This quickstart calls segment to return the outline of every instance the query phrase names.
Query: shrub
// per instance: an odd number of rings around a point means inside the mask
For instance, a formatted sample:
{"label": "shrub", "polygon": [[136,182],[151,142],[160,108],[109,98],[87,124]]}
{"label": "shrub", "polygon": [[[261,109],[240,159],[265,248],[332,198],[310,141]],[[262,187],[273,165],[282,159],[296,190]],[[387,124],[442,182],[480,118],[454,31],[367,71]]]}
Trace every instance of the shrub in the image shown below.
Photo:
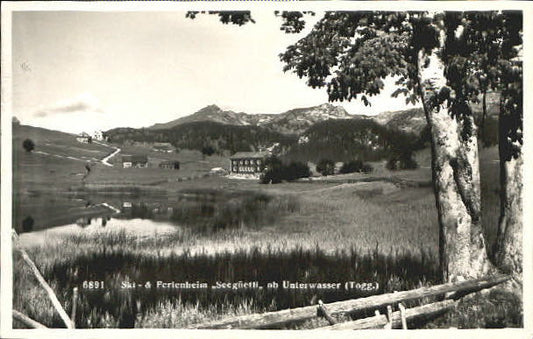
{"label": "shrub", "polygon": [[373,167],[369,164],[368,163],[364,163],[361,169],[362,172],[366,174],[371,173],[373,171]]}
{"label": "shrub", "polygon": [[205,155],[209,156],[213,155],[215,152],[215,151],[214,147],[213,147],[209,145],[202,147],[201,152],[205,157]]}
{"label": "shrub", "polygon": [[393,170],[415,169],[419,167],[418,166],[417,162],[412,158],[412,154],[404,154],[400,155],[392,155],[388,160],[386,165],[386,169]]}
{"label": "shrub", "polygon": [[282,166],[282,163],[280,159],[274,155],[271,156],[265,159],[265,161],[264,165],[266,169],[269,169],[278,168]]}
{"label": "shrub", "polygon": [[330,175],[334,174],[335,164],[332,160],[327,159],[323,159],[318,162],[318,163],[316,167],[316,170],[324,176]]}
{"label": "shrub", "polygon": [[260,179],[260,183],[264,184],[273,183],[279,183],[284,180],[288,181],[292,181],[300,178],[309,177],[311,174],[310,170],[307,164],[300,162],[292,162],[288,165],[284,165],[277,157],[274,156],[269,158],[265,161],[265,165],[266,171],[261,175]]}
{"label": "shrub", "polygon": [[344,162],[342,166],[339,171],[340,173],[344,174],[356,172],[361,172],[363,167],[363,162],[358,159],[347,162]]}
{"label": "shrub", "polygon": [[291,181],[301,178],[309,177],[311,175],[309,167],[307,164],[300,162],[292,162],[287,166],[281,166],[284,170],[283,177],[284,180]]}
{"label": "shrub", "polygon": [[35,146],[34,142],[30,139],[25,139],[22,145],[26,152],[30,152],[34,150]]}
{"label": "shrub", "polygon": [[347,162],[343,163],[342,167],[340,168],[339,172],[343,174],[358,172],[363,173],[369,173],[373,171],[373,167],[369,164],[365,163],[361,160],[357,159]]}
{"label": "shrub", "polygon": [[263,184],[268,184],[273,183],[271,184],[281,183],[282,179],[282,174],[280,169],[278,168],[273,168],[265,171],[260,177],[260,183]]}
{"label": "shrub", "polygon": [[275,183],[281,183],[283,175],[282,172],[282,163],[280,159],[275,156],[271,156],[265,160],[264,171],[260,178],[260,183],[264,184]]}

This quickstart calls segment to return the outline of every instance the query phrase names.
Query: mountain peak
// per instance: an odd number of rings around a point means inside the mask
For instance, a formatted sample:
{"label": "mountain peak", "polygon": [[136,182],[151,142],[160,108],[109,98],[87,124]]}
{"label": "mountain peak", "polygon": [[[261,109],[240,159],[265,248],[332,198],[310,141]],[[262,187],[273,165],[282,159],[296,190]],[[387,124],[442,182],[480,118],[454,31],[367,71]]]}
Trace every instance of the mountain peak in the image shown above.
{"label": "mountain peak", "polygon": [[218,106],[216,104],[213,104],[206,106],[195,113],[212,112],[219,112],[223,110]]}
{"label": "mountain peak", "polygon": [[329,103],[325,103],[318,106],[316,107],[318,108],[325,111],[328,115],[338,117],[344,118],[349,116],[348,112],[343,108],[345,107],[340,106],[332,105],[334,104],[327,102]]}
{"label": "mountain peak", "polygon": [[214,104],[206,106],[191,115],[185,116],[164,124],[157,124],[149,128],[152,129],[162,129],[175,127],[181,124],[199,121],[207,121],[230,125],[241,125],[239,126],[254,125],[264,127],[279,131],[283,133],[296,134],[304,131],[316,122],[331,119],[349,119],[353,117],[341,106],[337,106],[331,103],[328,102],[315,106],[303,108],[297,108],[278,114],[253,114],[239,113],[229,110],[224,110]]}

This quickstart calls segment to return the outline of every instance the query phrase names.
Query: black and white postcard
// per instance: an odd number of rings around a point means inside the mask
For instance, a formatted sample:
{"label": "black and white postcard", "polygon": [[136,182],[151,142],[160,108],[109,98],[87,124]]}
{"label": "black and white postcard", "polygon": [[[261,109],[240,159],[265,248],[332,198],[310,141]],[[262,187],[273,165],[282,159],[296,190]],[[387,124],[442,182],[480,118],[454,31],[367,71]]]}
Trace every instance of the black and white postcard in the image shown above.
{"label": "black and white postcard", "polygon": [[2,162],[1,247],[2,337],[110,337],[273,336],[310,337],[339,336],[488,336],[531,337],[531,174],[528,155],[531,102],[524,90],[531,89],[531,5],[526,2],[345,2],[341,1],[267,2],[57,2],[2,2]]}

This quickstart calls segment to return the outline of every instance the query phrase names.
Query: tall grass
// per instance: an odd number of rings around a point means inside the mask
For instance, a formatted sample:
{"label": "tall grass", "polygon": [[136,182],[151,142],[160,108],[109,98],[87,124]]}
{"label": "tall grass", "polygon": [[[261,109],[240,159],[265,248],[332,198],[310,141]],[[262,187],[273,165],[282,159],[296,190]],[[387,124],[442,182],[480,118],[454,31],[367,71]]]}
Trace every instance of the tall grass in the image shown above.
{"label": "tall grass", "polygon": [[[370,294],[418,287],[422,282],[431,284],[439,281],[436,260],[429,254],[421,257],[407,252],[392,256],[382,255],[377,247],[373,253],[360,253],[355,247],[332,254],[326,253],[318,247],[311,250],[296,247],[290,251],[249,249],[219,253],[214,255],[189,253],[162,255],[151,245],[152,256],[137,253],[124,245],[118,246],[120,236],[102,247],[97,246],[94,251],[81,254],[69,261],[51,261],[46,265],[40,265],[43,275],[60,293],[60,300],[70,301],[73,286],[81,288],[84,280],[104,280],[106,288],[102,290],[81,289],[76,325],[81,328],[146,326],[166,324],[171,327],[182,327],[196,321],[212,320],[230,314],[242,314],[269,311],[309,305],[318,298],[326,302],[355,298]],[[342,282],[349,281],[378,283],[379,288],[374,291],[342,290],[330,291],[320,290],[252,289],[225,291],[211,289],[183,290],[145,288],[121,289],[123,281],[142,283],[149,281],[155,286],[157,280],[181,282],[204,282],[211,286],[217,282],[258,281],[261,287],[270,282],[277,282],[281,285],[283,280],[306,282]],[[36,307],[24,297],[28,295],[37,300],[43,300],[36,288],[26,289],[33,285],[27,281],[29,273],[23,270],[18,273],[15,285],[15,307],[49,326],[60,326],[60,320],[53,314],[42,315],[40,311],[44,306]],[[188,316],[170,321],[158,318],[165,309],[187,310]],[[62,246],[76,247],[79,243],[67,241]]]}

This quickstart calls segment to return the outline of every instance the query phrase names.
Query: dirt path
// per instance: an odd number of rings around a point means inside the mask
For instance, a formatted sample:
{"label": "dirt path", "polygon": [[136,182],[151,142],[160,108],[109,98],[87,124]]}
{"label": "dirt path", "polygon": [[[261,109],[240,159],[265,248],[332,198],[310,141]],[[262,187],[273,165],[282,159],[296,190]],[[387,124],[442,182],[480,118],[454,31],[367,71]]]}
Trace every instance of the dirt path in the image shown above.
{"label": "dirt path", "polygon": [[117,208],[105,202],[102,203],[94,206],[104,206],[112,210],[116,213],[120,213],[121,211]]}
{"label": "dirt path", "polygon": [[101,160],[102,164],[106,165],[107,166],[113,167],[113,164],[110,164],[108,161],[113,157],[118,154],[121,150],[120,148],[116,148],[114,152],[109,155]]}
{"label": "dirt path", "polygon": [[79,158],[78,158],[70,156],[66,156],[55,154],[53,154],[41,151],[33,151],[33,153],[49,156],[52,156],[60,158],[69,159],[79,161],[85,161],[83,162],[87,161]]}
{"label": "dirt path", "polygon": [[[42,155],[54,157],[67,159],[79,161],[87,162],[87,160],[76,157],[64,155],[55,154],[37,150],[32,153],[34,153]],[[113,164],[109,163],[108,161],[113,157],[118,154],[121,150],[120,148],[116,147],[114,152],[112,153],[100,160],[104,165],[111,167],[113,167]],[[110,146],[103,143],[97,142],[93,142],[95,143],[106,147],[112,148],[114,148]]]}

